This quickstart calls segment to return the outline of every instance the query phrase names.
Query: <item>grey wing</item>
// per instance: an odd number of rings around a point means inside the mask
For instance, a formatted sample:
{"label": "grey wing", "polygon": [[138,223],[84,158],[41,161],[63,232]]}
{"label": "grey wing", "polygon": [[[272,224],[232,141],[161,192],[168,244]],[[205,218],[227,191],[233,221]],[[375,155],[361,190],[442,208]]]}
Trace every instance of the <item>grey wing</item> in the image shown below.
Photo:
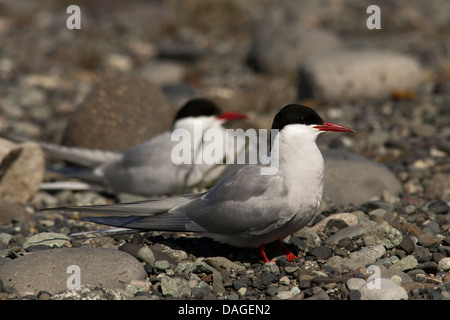
{"label": "grey wing", "polygon": [[101,214],[111,216],[153,216],[151,215],[166,213],[171,209],[204,195],[206,193],[193,193],[180,196],[154,200],[149,200],[127,203],[121,203],[109,205],[79,206],[71,206],[42,209],[46,211],[75,212],[82,213],[88,213]]}
{"label": "grey wing", "polygon": [[278,200],[287,194],[287,190],[283,185],[282,177],[278,175],[260,175],[260,165],[250,165],[234,173],[223,180],[202,197],[196,198],[169,211],[171,213],[182,213],[187,216],[194,222],[193,227],[204,229],[204,232],[230,235],[249,234],[255,235],[265,233],[277,228],[292,218],[293,214]]}
{"label": "grey wing", "polygon": [[170,141],[170,132],[165,132],[126,151],[120,160],[106,163],[95,170],[102,177],[105,184],[116,192],[124,192],[148,195],[161,194],[167,194],[177,192],[182,189],[185,173],[189,171],[190,166],[180,165],[175,165],[171,160],[171,153],[174,142]]}
{"label": "grey wing", "polygon": [[90,215],[84,215],[81,220],[94,222],[111,226],[143,230],[176,231],[203,231],[203,230],[192,228],[188,230],[187,226],[192,222],[190,218],[182,214],[169,214],[169,210],[204,195],[204,193],[193,194],[195,193],[177,197],[173,197],[157,200],[152,200],[130,203],[126,203],[110,205],[84,206],[50,208],[44,209],[46,211],[50,210],[64,212],[78,212],[84,214],[92,214]]}

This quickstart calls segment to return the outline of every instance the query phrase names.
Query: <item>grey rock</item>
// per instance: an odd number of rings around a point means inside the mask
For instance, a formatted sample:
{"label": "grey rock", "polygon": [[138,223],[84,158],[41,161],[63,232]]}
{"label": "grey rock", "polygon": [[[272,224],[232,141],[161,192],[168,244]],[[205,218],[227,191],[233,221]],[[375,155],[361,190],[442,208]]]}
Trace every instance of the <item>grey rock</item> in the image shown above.
{"label": "grey rock", "polygon": [[439,268],[445,271],[446,271],[450,270],[450,257],[444,257],[446,258],[442,258],[439,262]]}
{"label": "grey rock", "polygon": [[151,266],[155,266],[155,257],[151,249],[147,247],[144,247],[138,250],[137,257]]}
{"label": "grey rock", "polygon": [[154,60],[142,66],[139,72],[140,75],[152,83],[160,86],[182,82],[183,79],[186,73],[186,70],[184,66],[178,63],[172,61],[158,60]]}
{"label": "grey rock", "polygon": [[374,283],[367,284],[361,288],[360,293],[361,291],[361,300],[407,300],[408,296],[407,292],[399,285],[392,280],[383,278],[380,278],[376,280],[379,281],[379,287],[377,288],[376,282]]}
{"label": "grey rock", "polygon": [[378,259],[386,253],[384,246],[380,245],[372,246],[363,247],[360,251],[352,252],[349,256],[344,258],[339,256],[333,256],[326,260],[325,265],[329,266],[339,271],[352,270],[372,264]]}
{"label": "grey rock", "polygon": [[252,46],[248,61],[257,70],[275,75],[292,76],[295,71],[303,60],[309,56],[322,52],[333,51],[341,47],[341,42],[337,36],[325,30],[305,27],[300,19],[293,19],[287,23],[286,18],[275,11],[271,11],[269,16],[266,16],[256,23]]}
{"label": "grey rock", "polygon": [[362,248],[358,251],[352,252],[349,257],[351,259],[358,261],[367,261],[367,263],[371,263],[375,261],[381,257],[386,253],[384,246],[380,245],[377,245],[373,246],[367,246]]}
{"label": "grey rock", "polygon": [[82,248],[61,248],[53,249],[31,253],[13,260],[3,265],[0,269],[0,280],[4,282],[5,287],[10,287],[14,288],[20,292],[29,292],[36,294],[40,291],[45,291],[55,294],[67,290],[67,281],[72,274],[67,273],[68,267],[72,265],[77,265],[80,269],[80,286],[87,285],[99,286],[111,289],[119,288],[123,289],[131,280],[144,280],[147,274],[142,264],[129,254],[115,249],[97,248]]}
{"label": "grey rock", "polygon": [[301,293],[301,291],[297,286],[293,286],[289,291],[283,291],[278,293],[277,296],[279,299],[284,300],[290,299],[297,295]]}
{"label": "grey rock", "polygon": [[414,256],[410,255],[409,255],[404,258],[400,260],[396,263],[392,265],[389,269],[393,268],[394,269],[398,269],[404,271],[410,270],[415,268],[418,266],[418,262]]}
{"label": "grey rock", "polygon": [[366,284],[366,280],[359,278],[350,278],[346,283],[348,289],[351,290],[359,290]]}
{"label": "grey rock", "polygon": [[328,247],[324,246],[319,246],[310,250],[309,253],[310,254],[316,257],[323,258],[321,259],[326,259],[330,257],[332,254],[331,250]]}
{"label": "grey rock", "polygon": [[447,214],[449,211],[449,205],[444,201],[440,200],[436,200],[431,202],[426,206],[428,210],[429,210],[437,214]]}
{"label": "grey rock", "polygon": [[377,238],[377,244],[381,244],[387,248],[388,249],[394,248],[400,244],[403,238],[401,232],[397,229],[391,226],[386,222],[382,222],[374,228],[374,229],[371,233],[375,235]]}
{"label": "grey rock", "polygon": [[164,271],[170,268],[171,266],[169,262],[165,260],[159,260],[154,262],[154,268],[159,271]]}
{"label": "grey rock", "polygon": [[236,271],[241,271],[245,270],[245,266],[242,265],[235,262],[233,262],[228,259],[224,257],[213,257],[205,258],[203,261],[218,271],[225,270],[229,272],[233,270]]}
{"label": "grey rock", "polygon": [[32,246],[41,245],[47,246],[52,248],[57,247],[70,246],[70,239],[67,235],[59,233],[49,232],[43,232],[34,235],[27,240],[23,246],[25,250]]}
{"label": "grey rock", "polygon": [[223,294],[227,291],[226,290],[224,286],[222,274],[218,271],[214,271],[213,274],[213,280],[212,287],[213,291],[217,294]]}
{"label": "grey rock", "polygon": [[412,253],[412,255],[419,263],[426,262],[430,261],[431,257],[431,253],[430,252],[427,248],[421,246],[417,246]]}
{"label": "grey rock", "polygon": [[391,268],[387,269],[386,268],[382,268],[381,271],[381,276],[382,278],[391,279],[391,281],[393,277],[397,277],[401,279],[401,283],[404,283],[413,282],[413,280],[409,275],[402,271],[398,269]]}
{"label": "grey rock", "polygon": [[342,50],[340,51],[330,51],[308,57],[302,64],[300,68],[299,97],[303,99],[312,97],[326,101],[344,101],[366,99],[372,99],[376,100],[389,98],[393,92],[399,92],[418,89],[421,79],[421,66],[413,57],[406,55],[388,51],[374,50]]}
{"label": "grey rock", "polygon": [[13,236],[7,233],[0,233],[0,240],[4,245],[8,245],[8,244],[13,237]]}
{"label": "grey rock", "polygon": [[174,111],[166,99],[160,88],[139,76],[123,76],[114,77],[110,76],[101,77],[98,84],[79,107],[69,120],[62,139],[62,145],[73,146],[104,150],[123,150],[138,144],[147,139],[170,128],[173,120]]}
{"label": "grey rock", "polygon": [[350,239],[358,237],[366,233],[368,231],[367,230],[361,227],[357,226],[353,226],[351,227],[347,227],[343,229],[340,230],[330,237],[325,240],[325,244],[329,245],[338,243],[341,240],[345,238],[350,238]]}
{"label": "grey rock", "polygon": [[0,169],[2,173],[0,181],[0,198],[15,203],[26,203],[39,189],[44,177],[45,167],[45,159],[43,151],[38,144],[31,142],[16,144],[6,139],[0,138]]}
{"label": "grey rock", "polygon": [[373,161],[359,155],[343,150],[328,149],[322,151],[325,164],[324,191],[324,196],[329,198],[335,203],[341,205],[346,205],[351,204],[358,205],[362,204],[375,197],[380,197],[386,191],[393,195],[399,195],[403,190],[401,183],[393,173],[384,165]]}
{"label": "grey rock", "polygon": [[32,222],[32,216],[27,212],[22,204],[17,204],[10,201],[6,200],[0,198],[0,225],[6,225],[12,223],[13,221],[26,222]]}
{"label": "grey rock", "polygon": [[171,263],[176,263],[181,261],[187,258],[187,253],[183,250],[177,247],[172,247],[163,243],[157,243],[152,246],[151,245],[151,249],[154,254],[156,260],[167,260]]}
{"label": "grey rock", "polygon": [[415,247],[415,242],[409,237],[405,238],[403,238],[403,239],[399,245],[400,248],[404,250],[407,254],[411,254],[414,251]]}
{"label": "grey rock", "polygon": [[53,295],[48,299],[53,300],[126,300],[128,297],[124,293],[124,291],[105,288],[86,285],[87,286],[82,286],[78,289],[67,290],[58,294]]}
{"label": "grey rock", "polygon": [[322,244],[322,241],[320,237],[319,237],[314,229],[309,227],[305,227],[293,234],[293,236],[301,239],[305,240],[307,248],[312,248],[318,246]]}

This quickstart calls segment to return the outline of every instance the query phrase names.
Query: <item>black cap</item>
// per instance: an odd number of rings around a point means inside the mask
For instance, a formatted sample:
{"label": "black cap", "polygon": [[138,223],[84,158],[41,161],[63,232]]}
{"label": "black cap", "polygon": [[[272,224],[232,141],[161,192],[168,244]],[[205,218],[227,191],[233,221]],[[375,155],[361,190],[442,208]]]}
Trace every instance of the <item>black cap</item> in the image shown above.
{"label": "black cap", "polygon": [[289,104],[284,107],[277,113],[275,117],[272,125],[272,129],[282,130],[286,125],[293,124],[316,125],[320,125],[324,124],[324,120],[319,116],[317,112],[310,108],[303,105],[293,104]]}
{"label": "black cap", "polygon": [[219,107],[216,106],[212,101],[202,98],[195,98],[188,101],[178,112],[175,117],[174,121],[184,118],[190,117],[211,116],[217,116],[222,113]]}

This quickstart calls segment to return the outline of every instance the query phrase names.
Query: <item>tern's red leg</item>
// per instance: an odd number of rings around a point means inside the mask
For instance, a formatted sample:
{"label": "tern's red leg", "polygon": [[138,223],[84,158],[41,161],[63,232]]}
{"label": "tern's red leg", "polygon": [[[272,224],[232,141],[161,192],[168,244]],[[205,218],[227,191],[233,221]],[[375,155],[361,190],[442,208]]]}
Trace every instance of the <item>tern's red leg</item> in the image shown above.
{"label": "tern's red leg", "polygon": [[277,240],[278,245],[282,248],[287,257],[288,261],[290,261],[294,259],[299,259],[299,257],[298,257],[291,252],[281,241],[282,240]]}
{"label": "tern's red leg", "polygon": [[269,261],[265,252],[265,250],[264,245],[260,245],[259,248],[261,254],[263,258],[265,263],[271,262],[275,262],[273,261]]}

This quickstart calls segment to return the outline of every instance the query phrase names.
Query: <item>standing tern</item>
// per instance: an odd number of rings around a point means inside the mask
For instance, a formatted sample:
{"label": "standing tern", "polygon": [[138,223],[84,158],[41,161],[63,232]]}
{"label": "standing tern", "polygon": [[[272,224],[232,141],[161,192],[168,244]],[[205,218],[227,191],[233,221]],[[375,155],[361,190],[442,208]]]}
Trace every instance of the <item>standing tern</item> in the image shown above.
{"label": "standing tern", "polygon": [[[76,170],[70,169],[61,172],[67,171],[69,176],[83,180],[102,184],[115,193],[122,192],[146,196],[163,195],[179,193],[185,189],[200,184],[209,184],[217,179],[225,167],[220,165],[204,163],[194,164],[194,160],[189,163],[175,164],[171,160],[171,151],[177,143],[171,139],[172,131],[178,129],[184,129],[188,131],[192,139],[191,147],[204,143],[202,134],[208,129],[217,129],[225,135],[227,130],[222,126],[226,121],[238,119],[247,119],[244,114],[229,112],[222,112],[212,101],[201,98],[196,98],[187,102],[177,113],[174,120],[172,130],[164,132],[136,146],[124,151],[107,151],[73,147],[68,147],[45,143],[40,143],[41,147],[51,155],[88,167]],[[195,134],[196,126],[202,128],[200,134]]]}
{"label": "standing tern", "polygon": [[219,182],[207,192],[186,195],[162,199],[110,205],[50,208],[54,210],[95,214],[80,219],[87,221],[118,227],[141,230],[184,232],[197,232],[220,242],[239,247],[258,247],[265,262],[269,262],[263,245],[276,241],[281,245],[289,260],[297,257],[281,244],[282,239],[304,227],[313,218],[321,203],[323,194],[324,163],[322,155],[315,142],[319,134],[325,131],[354,132],[351,128],[325,121],[311,108],[295,104],[288,104],[275,115],[272,127],[278,136],[272,146],[270,154],[279,156],[279,170],[271,175],[261,175],[262,163],[249,165],[233,173]]}

